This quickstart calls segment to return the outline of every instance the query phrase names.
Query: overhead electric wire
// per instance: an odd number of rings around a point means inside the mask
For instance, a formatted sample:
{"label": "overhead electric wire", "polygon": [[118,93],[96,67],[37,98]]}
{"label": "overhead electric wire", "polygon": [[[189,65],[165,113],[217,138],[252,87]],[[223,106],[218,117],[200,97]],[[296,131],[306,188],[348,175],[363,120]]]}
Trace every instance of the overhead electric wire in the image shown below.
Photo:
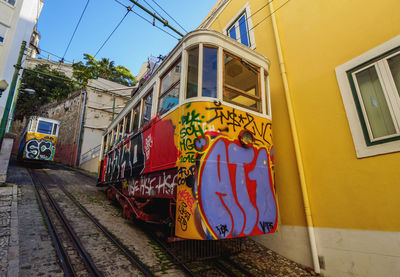
{"label": "overhead electric wire", "polygon": [[153,23],[136,12],[134,11],[130,11],[136,14],[138,16],[152,25],[158,29],[169,35],[174,38],[178,40],[179,40],[179,38],[164,30],[156,25],[153,25]]}
{"label": "overhead electric wire", "polygon": [[179,26],[187,33],[188,31],[183,27],[170,15],[156,2],[153,0],[151,1],[153,2],[166,14]]}
{"label": "overhead electric wire", "polygon": [[97,55],[108,41],[111,37],[121,24],[124,20],[128,14],[131,10],[132,8],[128,6],[127,8],[126,6],[127,10],[127,11],[123,17],[114,29],[107,38],[98,50],[94,56],[95,58]]}
{"label": "overhead electric wire", "polygon": [[[53,53],[50,52],[39,47],[38,48],[39,50],[49,54],[58,58],[62,59],[62,57]],[[71,63],[74,63],[68,60],[64,60],[66,59],[63,60]]]}
{"label": "overhead electric wire", "polygon": [[62,80],[67,82],[71,82],[79,85],[83,87],[87,87],[101,91],[102,91],[111,95],[114,95],[129,99],[131,98],[127,95],[125,95],[113,92],[112,93],[113,89],[108,90],[106,89],[93,86],[86,84],[87,85],[83,85],[78,82],[74,80],[65,78],[51,74],[46,73],[32,69],[19,66],[19,69],[21,69],[44,75],[50,77]]}
{"label": "overhead electric wire", "polygon": [[73,39],[79,25],[81,21],[86,10],[90,0],[87,0],[87,2],[85,6],[83,11],[82,12],[77,24],[71,38],[69,42],[62,58],[61,61],[64,61],[64,58],[68,50]]}
{"label": "overhead electric wire", "polygon": [[165,20],[165,18],[159,13],[145,0],[143,0],[157,15],[161,18]]}
{"label": "overhead electric wire", "polygon": [[270,17],[280,9],[287,4],[290,0],[288,0],[279,7],[267,16],[262,19],[255,25],[248,31],[250,31],[257,27],[259,24]]}
{"label": "overhead electric wire", "polygon": [[[131,8],[130,12],[132,12],[150,24],[155,27],[167,34],[176,39],[178,40],[180,39],[175,36],[164,30],[156,25],[155,25],[149,20],[145,18],[144,17],[133,10]],[[113,0],[116,2],[126,8],[128,8],[128,6],[124,5],[124,4],[117,0]]]}

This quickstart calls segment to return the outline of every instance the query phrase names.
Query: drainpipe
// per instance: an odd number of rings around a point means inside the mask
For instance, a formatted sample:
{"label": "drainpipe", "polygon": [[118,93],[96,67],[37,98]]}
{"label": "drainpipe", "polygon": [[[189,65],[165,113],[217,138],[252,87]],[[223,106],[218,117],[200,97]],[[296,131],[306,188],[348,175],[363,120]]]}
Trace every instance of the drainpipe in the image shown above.
{"label": "drainpipe", "polygon": [[79,165],[80,157],[82,142],[82,135],[84,127],[83,128],[84,124],[85,114],[87,97],[87,93],[85,88],[82,88],[83,94],[83,101],[81,113],[80,123],[78,139],[78,148],[77,155],[75,163],[75,167],[78,167]]}
{"label": "drainpipe", "polygon": [[307,185],[304,172],[304,168],[302,158],[294,113],[292,103],[290,91],[288,83],[284,60],[282,52],[281,44],[276,20],[274,7],[272,1],[269,5],[273,28],[277,51],[278,53],[281,73],[287,105],[289,116],[290,124],[292,132],[292,137],[294,144],[296,158],[302,194],[303,198],[303,202],[310,245],[314,269],[315,273],[320,273],[320,267],[318,257],[318,251],[316,245],[316,240],[314,230],[310,205],[308,194]]}

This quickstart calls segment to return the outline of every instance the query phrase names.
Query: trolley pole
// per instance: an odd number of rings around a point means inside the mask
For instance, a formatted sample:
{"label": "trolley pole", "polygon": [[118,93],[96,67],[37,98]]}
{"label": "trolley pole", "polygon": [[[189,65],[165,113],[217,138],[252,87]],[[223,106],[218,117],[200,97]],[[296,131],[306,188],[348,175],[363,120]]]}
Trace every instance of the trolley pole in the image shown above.
{"label": "trolley pole", "polygon": [[171,26],[169,25],[168,21],[159,17],[154,13],[153,13],[143,6],[136,1],[134,0],[128,0],[140,8],[144,11],[152,16],[153,16],[154,19],[156,19],[162,23],[163,23],[163,25],[167,27],[182,37],[185,36],[177,30]]}
{"label": "trolley pole", "polygon": [[8,119],[11,106],[15,91],[17,81],[21,67],[21,63],[24,53],[26,46],[26,41],[23,41],[21,45],[21,46],[17,62],[14,66],[15,68],[14,74],[12,79],[6,104],[1,121],[0,128],[0,145],[2,145],[3,139],[5,132],[6,126],[8,122]]}

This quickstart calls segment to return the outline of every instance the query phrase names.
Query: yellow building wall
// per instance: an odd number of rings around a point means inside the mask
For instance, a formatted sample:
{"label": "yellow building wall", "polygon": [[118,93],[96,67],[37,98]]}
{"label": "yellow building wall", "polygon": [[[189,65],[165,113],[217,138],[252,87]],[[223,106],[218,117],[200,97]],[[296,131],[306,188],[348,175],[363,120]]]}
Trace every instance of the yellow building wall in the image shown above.
{"label": "yellow building wall", "polygon": [[[315,227],[385,231],[400,231],[400,202],[397,198],[400,194],[400,152],[359,159],[357,159],[354,146],[335,74],[336,67],[385,42],[399,34],[400,27],[400,0],[370,1],[314,1],[298,0],[288,1],[274,0],[274,5],[278,24],[300,142],[313,219]],[[275,151],[276,186],[281,225],[305,226],[305,220],[296,162],[294,152],[288,115],[268,5],[255,14],[270,1],[249,1],[236,0],[230,2],[209,28],[220,32],[248,1],[250,5],[256,46],[255,50],[269,58],[271,62],[270,80]]]}

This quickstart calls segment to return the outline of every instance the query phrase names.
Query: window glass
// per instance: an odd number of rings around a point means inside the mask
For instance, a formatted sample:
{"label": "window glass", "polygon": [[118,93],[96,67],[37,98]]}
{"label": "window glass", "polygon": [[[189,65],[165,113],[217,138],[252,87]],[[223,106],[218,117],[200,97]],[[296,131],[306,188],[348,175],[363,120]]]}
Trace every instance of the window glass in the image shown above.
{"label": "window glass", "polygon": [[123,122],[120,122],[118,125],[118,130],[119,128],[118,135],[118,141],[121,141],[123,136]]}
{"label": "window glass", "polygon": [[371,130],[374,138],[377,138],[397,133],[388,106],[375,66],[372,66],[355,74],[357,81],[362,100]]}
{"label": "window glass", "polygon": [[56,124],[54,124],[53,129],[53,135],[56,135],[57,133],[58,125]]}
{"label": "window glass", "polygon": [[160,95],[161,95],[167,91],[170,88],[176,84],[180,79],[180,72],[181,62],[179,61],[162,79],[161,86],[161,90]]}
{"label": "window glass", "polygon": [[126,115],[125,120],[125,133],[127,134],[131,133],[130,125],[131,121],[131,114],[132,112],[131,111]]}
{"label": "window glass", "polygon": [[239,27],[240,37],[241,43],[247,46],[249,46],[248,34],[248,30],[246,16],[244,13],[243,15],[239,20]]}
{"label": "window glass", "polygon": [[203,75],[202,92],[202,96],[208,97],[212,97],[217,98],[217,76],[218,50],[217,48],[203,47]]}
{"label": "window glass", "polygon": [[139,125],[140,106],[141,105],[138,105],[134,108],[133,113],[133,117],[132,132],[135,133],[138,131]]}
{"label": "window glass", "polygon": [[187,87],[186,98],[196,97],[198,94],[198,74],[199,52],[199,48],[198,46],[188,51],[188,64],[187,83]]}
{"label": "window glass", "polygon": [[230,37],[235,40],[237,39],[236,36],[236,29],[234,24],[229,30],[228,33],[229,33],[229,37]]}
{"label": "window glass", "polygon": [[227,35],[233,39],[239,41],[243,44],[247,46],[250,46],[250,42],[249,31],[246,12],[244,12],[235,20],[231,27],[229,27],[227,31]]}
{"label": "window glass", "polygon": [[180,84],[178,83],[166,93],[161,97],[160,97],[158,109],[159,115],[161,115],[165,113],[171,109],[179,103],[179,96]]}
{"label": "window glass", "polygon": [[4,0],[9,3],[9,4],[14,6],[16,1],[17,0]]}
{"label": "window glass", "polygon": [[171,109],[179,103],[180,79],[181,63],[180,59],[175,65],[170,68],[170,71],[162,77],[161,82],[161,89],[159,101],[158,110],[159,116],[165,113]]}
{"label": "window glass", "polygon": [[52,133],[52,129],[53,125],[52,123],[40,120],[39,119],[39,123],[37,128],[37,132],[45,134],[50,134]]}
{"label": "window glass", "polygon": [[[264,80],[265,90],[265,94],[264,96],[266,100],[266,111],[265,111],[268,116],[269,114],[269,99],[268,82],[268,75],[266,74],[264,74]],[[265,69],[264,72],[266,72]]]}
{"label": "window glass", "polygon": [[107,151],[111,148],[112,142],[112,133],[109,133],[107,139],[107,143],[108,147]]}
{"label": "window glass", "polygon": [[152,91],[144,98],[143,103],[143,112],[141,126],[143,126],[147,124],[150,121],[151,117],[152,98],[153,93]]}
{"label": "window glass", "polygon": [[388,59],[388,62],[393,79],[399,95],[400,97],[400,54],[396,54],[398,55],[392,57]]}
{"label": "window glass", "polygon": [[223,99],[228,102],[244,107],[260,112],[261,112],[261,101],[259,85],[259,69],[243,60],[241,60],[229,54],[224,53],[224,86]]}

